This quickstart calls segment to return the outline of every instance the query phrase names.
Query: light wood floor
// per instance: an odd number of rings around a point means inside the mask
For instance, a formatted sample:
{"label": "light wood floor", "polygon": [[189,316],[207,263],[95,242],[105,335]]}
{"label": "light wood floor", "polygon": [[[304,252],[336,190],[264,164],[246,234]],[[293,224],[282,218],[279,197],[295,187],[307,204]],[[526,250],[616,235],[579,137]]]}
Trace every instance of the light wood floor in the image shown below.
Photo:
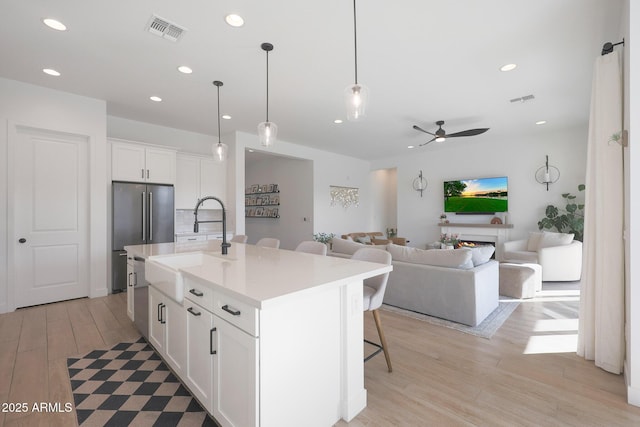
{"label": "light wood floor", "polygon": [[[368,391],[368,407],[348,426],[454,426],[458,425],[503,426],[640,426],[640,408],[626,405],[624,377],[606,373],[575,355],[577,300],[576,296],[564,297],[547,291],[547,296],[521,304],[490,341],[485,339],[384,311],[380,314],[390,348],[394,371],[389,375],[382,354],[365,364],[365,385]],[[140,336],[126,316],[126,295],[119,294],[91,300],[84,299],[24,309],[0,316],[0,403],[72,402],[65,358],[136,339]],[[47,414],[0,413],[0,426],[75,426],[75,413]],[[371,339],[377,338],[372,316],[365,315],[365,335]]]}

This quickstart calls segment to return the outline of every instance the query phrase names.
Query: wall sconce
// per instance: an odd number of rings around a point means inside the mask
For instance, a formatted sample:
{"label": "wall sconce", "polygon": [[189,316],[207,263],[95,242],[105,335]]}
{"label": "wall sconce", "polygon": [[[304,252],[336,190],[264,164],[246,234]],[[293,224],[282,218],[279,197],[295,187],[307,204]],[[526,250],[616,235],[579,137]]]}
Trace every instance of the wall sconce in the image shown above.
{"label": "wall sconce", "polygon": [[546,155],[545,165],[541,167],[536,171],[535,176],[536,181],[541,184],[546,185],[547,192],[549,189],[549,185],[558,181],[560,176],[559,168],[549,165],[548,155]]}
{"label": "wall sconce", "polygon": [[413,189],[420,192],[420,196],[422,197],[423,195],[423,191],[426,190],[428,184],[426,179],[423,176],[422,170],[420,170],[417,178],[414,179],[413,184]]}
{"label": "wall sconce", "polygon": [[337,204],[341,204],[346,210],[349,206],[353,205],[357,207],[359,206],[359,188],[336,186],[330,186],[331,207]]}

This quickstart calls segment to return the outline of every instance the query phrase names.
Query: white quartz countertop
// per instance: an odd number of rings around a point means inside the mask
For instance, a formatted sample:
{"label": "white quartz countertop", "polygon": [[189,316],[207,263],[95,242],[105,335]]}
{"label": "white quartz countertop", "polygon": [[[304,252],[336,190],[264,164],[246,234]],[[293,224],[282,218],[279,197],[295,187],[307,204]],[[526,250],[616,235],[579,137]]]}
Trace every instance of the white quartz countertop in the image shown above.
{"label": "white quartz countertop", "polygon": [[392,270],[392,265],[387,265],[327,256],[321,256],[287,250],[259,247],[255,245],[232,243],[227,256],[220,255],[220,240],[208,240],[210,241],[179,244],[170,243],[130,246],[124,247],[127,251],[144,258],[151,256],[176,254],[191,252],[203,252],[213,255],[200,265],[178,269],[186,276],[194,278],[216,290],[226,291],[245,302],[260,309],[279,302],[302,292],[312,292],[320,287],[337,286],[378,275]]}

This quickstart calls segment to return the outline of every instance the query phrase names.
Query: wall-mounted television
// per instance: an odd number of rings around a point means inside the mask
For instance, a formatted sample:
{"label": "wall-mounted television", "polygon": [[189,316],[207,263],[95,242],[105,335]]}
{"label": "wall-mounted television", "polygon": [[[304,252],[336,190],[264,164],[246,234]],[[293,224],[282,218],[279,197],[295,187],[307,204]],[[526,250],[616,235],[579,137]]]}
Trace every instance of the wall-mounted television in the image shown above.
{"label": "wall-mounted television", "polygon": [[508,177],[493,177],[491,178],[482,178],[447,181],[444,182],[444,211],[449,213],[466,214],[492,214],[498,212],[508,212]]}

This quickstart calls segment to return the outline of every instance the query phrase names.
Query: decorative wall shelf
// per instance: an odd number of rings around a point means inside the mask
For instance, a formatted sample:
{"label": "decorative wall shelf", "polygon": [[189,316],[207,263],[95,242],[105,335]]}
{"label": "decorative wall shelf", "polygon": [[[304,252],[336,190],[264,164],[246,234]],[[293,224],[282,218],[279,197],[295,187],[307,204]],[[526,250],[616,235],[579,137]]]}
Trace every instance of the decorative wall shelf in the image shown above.
{"label": "decorative wall shelf", "polygon": [[261,185],[255,184],[245,189],[245,218],[279,218],[280,193],[278,184],[265,184]]}

